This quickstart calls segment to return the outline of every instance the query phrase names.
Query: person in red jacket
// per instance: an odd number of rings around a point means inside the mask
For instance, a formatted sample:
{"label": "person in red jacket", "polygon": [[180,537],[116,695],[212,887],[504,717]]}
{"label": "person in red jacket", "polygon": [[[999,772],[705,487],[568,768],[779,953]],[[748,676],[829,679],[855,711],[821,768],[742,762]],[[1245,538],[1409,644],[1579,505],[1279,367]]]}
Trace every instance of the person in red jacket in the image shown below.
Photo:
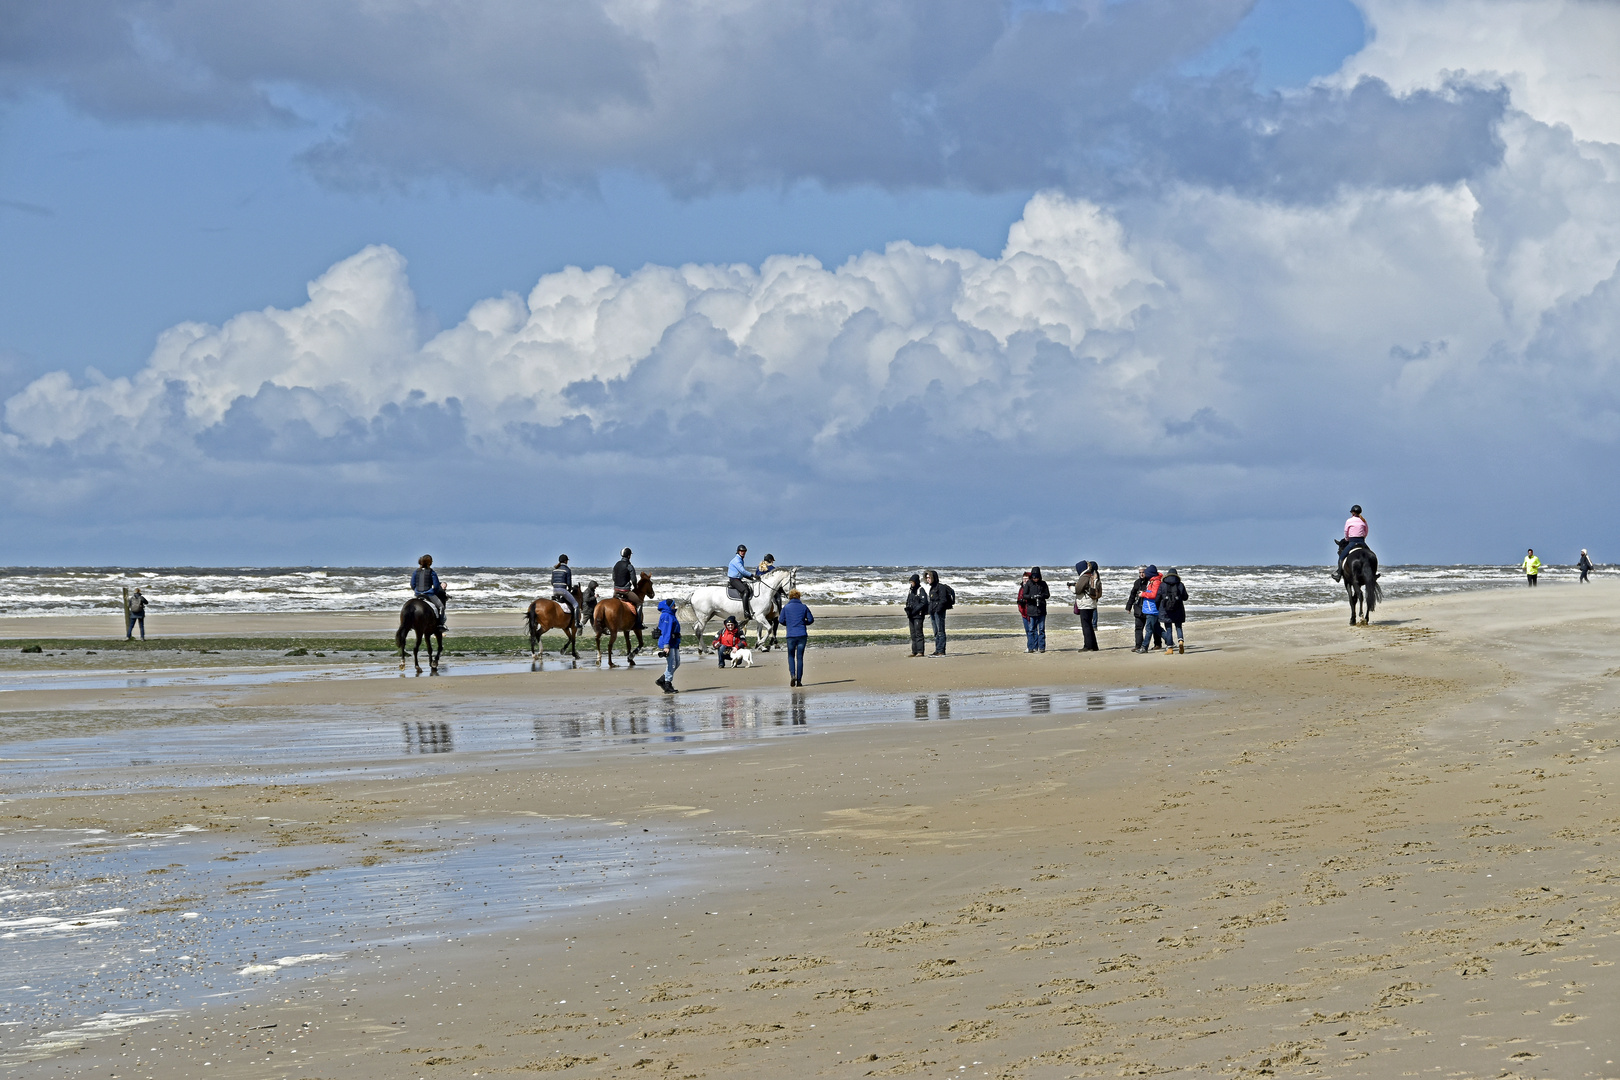
{"label": "person in red jacket", "polygon": [[724,669],[734,650],[748,647],[746,639],[734,617],[727,617],[721,631],[716,640],[716,649],[718,657],[718,666]]}

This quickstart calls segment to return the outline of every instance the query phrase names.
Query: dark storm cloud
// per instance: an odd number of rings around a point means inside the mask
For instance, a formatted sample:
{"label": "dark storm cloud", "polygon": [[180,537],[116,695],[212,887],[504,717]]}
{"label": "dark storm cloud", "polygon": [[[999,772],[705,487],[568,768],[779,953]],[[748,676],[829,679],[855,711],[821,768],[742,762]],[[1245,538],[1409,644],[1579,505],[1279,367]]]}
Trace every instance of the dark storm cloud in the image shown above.
{"label": "dark storm cloud", "polygon": [[1254,0],[1080,0],[1048,9],[1015,8],[1000,0],[829,0],[819,4],[758,2],[715,8],[690,0],[632,6],[577,0],[542,4],[442,0],[436,3],[287,0],[274,4],[223,5],[202,0],[128,0],[103,4],[0,0],[0,94],[52,91],[99,117],[257,124],[288,121],[274,89],[287,86],[335,105],[346,118],[305,154],[305,163],[328,184],[365,187],[443,175],[532,193],[590,184],[605,170],[637,170],[682,193],[809,180],[831,185],[946,186],[988,191],[1056,186],[1098,194],[1183,180],[1305,200],[1346,184],[1416,186],[1468,176],[1500,157],[1492,128],[1504,105],[1499,95],[1476,90],[1396,96],[1380,82],[1286,95],[1258,92],[1245,72],[1193,79],[1176,72],[1240,22]]}

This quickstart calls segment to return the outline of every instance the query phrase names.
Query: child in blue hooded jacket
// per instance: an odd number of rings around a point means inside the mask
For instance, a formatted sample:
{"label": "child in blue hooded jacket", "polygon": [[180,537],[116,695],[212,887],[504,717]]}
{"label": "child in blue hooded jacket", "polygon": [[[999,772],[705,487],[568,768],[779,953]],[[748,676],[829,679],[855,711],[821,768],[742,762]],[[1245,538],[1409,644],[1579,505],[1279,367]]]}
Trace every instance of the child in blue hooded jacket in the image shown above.
{"label": "child in blue hooded jacket", "polygon": [[659,620],[657,631],[657,641],[660,656],[667,656],[666,672],[655,682],[666,693],[677,693],[673,683],[674,674],[680,665],[681,626],[676,615],[676,608],[673,601],[666,599],[658,602]]}

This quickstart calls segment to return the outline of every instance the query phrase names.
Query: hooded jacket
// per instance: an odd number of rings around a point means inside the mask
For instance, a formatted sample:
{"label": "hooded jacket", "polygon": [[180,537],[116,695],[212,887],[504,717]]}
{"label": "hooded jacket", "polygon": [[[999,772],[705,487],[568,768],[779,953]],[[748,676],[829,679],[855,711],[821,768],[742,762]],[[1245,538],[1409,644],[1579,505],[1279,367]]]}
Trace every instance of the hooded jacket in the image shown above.
{"label": "hooded jacket", "polygon": [[925,616],[928,612],[929,597],[926,588],[919,584],[912,584],[905,602],[905,612],[910,619]]}
{"label": "hooded jacket", "polygon": [[1050,594],[1049,586],[1039,574],[1039,571],[1033,571],[1020,590],[1020,604],[1028,618],[1040,618],[1046,615],[1046,604]]}
{"label": "hooded jacket", "polygon": [[1162,578],[1157,599],[1162,622],[1167,622],[1179,625],[1185,621],[1185,602],[1188,598],[1188,594],[1178,574],[1173,571],[1167,571]]}
{"label": "hooded jacket", "polygon": [[659,619],[657,631],[657,644],[660,649],[677,648],[681,645],[681,626],[676,615],[675,604],[666,598],[658,602]]}

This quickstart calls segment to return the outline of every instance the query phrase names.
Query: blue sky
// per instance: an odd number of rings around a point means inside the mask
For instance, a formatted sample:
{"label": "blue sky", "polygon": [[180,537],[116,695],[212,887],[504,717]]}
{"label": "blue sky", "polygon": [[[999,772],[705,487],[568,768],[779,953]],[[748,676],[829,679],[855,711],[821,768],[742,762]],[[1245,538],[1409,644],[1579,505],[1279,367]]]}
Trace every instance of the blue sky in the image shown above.
{"label": "blue sky", "polygon": [[[1604,362],[1616,249],[1602,234],[1565,258],[1556,242],[1612,196],[1609,132],[1569,130],[1579,90],[1546,82],[1558,40],[1533,41],[1505,15],[1496,52],[1435,57],[1424,31],[1457,3],[1242,0],[745,6],[730,24],[703,19],[701,4],[661,4],[635,26],[592,2],[554,9],[496,4],[438,10],[293,3],[248,13],[177,0],[77,10],[19,2],[0,64],[0,342],[6,562],[376,562],[421,547],[396,479],[416,467],[446,493],[435,529],[475,563],[526,562],[536,528],[612,547],[629,530],[657,536],[669,563],[706,559],[738,529],[709,500],[791,530],[809,561],[1000,560],[1058,559],[1083,538],[1128,562],[1146,529],[1179,561],[1313,561],[1350,498],[1384,508],[1384,532],[1416,561],[1495,558],[1462,440],[1494,424],[1502,477],[1525,481],[1524,454],[1553,454],[1563,471],[1527,508],[1554,516],[1613,437],[1612,377]],[[1537,379],[1560,369],[1602,391],[1549,441],[1530,438],[1550,403],[1499,401],[1492,379]],[[897,488],[945,492],[949,521],[889,520]],[[1590,546],[1607,513],[1583,510],[1536,546]],[[1153,499],[1076,506],[1061,493],[1074,485],[1112,493],[1139,486]],[[577,490],[566,529],[520,491]],[[1585,189],[1547,191],[1546,165],[1584,166]],[[1046,488],[1045,504],[1004,503],[1009,475]],[[569,267],[612,267],[617,283],[553,276]],[[592,312],[590,341],[558,320],[582,304]],[[667,270],[744,263],[753,279]],[[305,290],[324,275],[344,284],[325,301]],[[1345,455],[1368,432],[1388,449]],[[798,254],[821,263],[771,278]],[[595,491],[633,492],[633,512]]]}

